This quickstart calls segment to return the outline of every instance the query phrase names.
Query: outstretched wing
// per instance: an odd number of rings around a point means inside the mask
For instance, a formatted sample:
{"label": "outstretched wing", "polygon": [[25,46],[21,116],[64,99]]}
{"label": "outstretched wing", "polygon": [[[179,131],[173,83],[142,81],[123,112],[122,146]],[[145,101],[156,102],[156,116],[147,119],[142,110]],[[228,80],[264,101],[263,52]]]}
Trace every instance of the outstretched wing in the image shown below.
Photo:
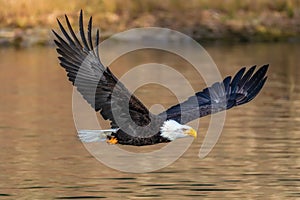
{"label": "outstretched wing", "polygon": [[198,118],[214,113],[229,109],[235,106],[241,105],[250,101],[259,93],[265,82],[267,78],[265,75],[268,69],[268,65],[264,65],[253,74],[255,70],[256,66],[251,67],[245,74],[245,68],[243,68],[235,75],[233,79],[229,76],[224,79],[221,83],[219,82],[215,83],[210,87],[206,88],[202,91],[197,93],[184,102],[171,107],[164,112],[159,115],[161,116],[165,116],[169,119],[171,119],[183,124]]}
{"label": "outstretched wing", "polygon": [[92,39],[92,16],[89,21],[88,26],[87,38],[86,38],[83,26],[83,21],[82,10],[80,13],[79,22],[80,42],[75,34],[66,15],[65,18],[69,34],[60,22],[61,21],[57,20],[61,31],[65,38],[65,40],[53,30],[56,37],[55,43],[57,47],[57,51],[59,55],[60,65],[66,70],[68,78],[81,94],[86,101],[97,111],[99,111],[105,120],[110,120],[112,128],[117,128],[120,124],[125,124],[130,121],[134,121],[137,125],[142,126],[146,125],[151,122],[148,109],[133,95],[125,87],[111,72],[108,67],[106,69],[101,63],[98,50],[99,40],[99,30],[97,30],[94,45]]}

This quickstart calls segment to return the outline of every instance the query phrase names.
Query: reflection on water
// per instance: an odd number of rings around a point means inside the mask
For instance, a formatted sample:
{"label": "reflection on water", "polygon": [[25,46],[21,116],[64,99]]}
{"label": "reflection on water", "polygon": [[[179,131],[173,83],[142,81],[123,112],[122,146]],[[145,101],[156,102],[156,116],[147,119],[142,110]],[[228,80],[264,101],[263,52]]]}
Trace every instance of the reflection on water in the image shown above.
{"label": "reflection on water", "polygon": [[[143,174],[126,174],[111,169],[100,163],[90,155],[76,137],[72,116],[71,103],[72,89],[63,71],[58,65],[55,50],[50,48],[18,50],[0,49],[0,76],[1,80],[0,121],[1,160],[0,165],[0,197],[11,199],[57,199],[88,198],[167,199],[232,198],[237,197],[277,199],[296,198],[300,196],[300,72],[298,68],[300,47],[296,44],[250,44],[252,45],[210,46],[206,48],[220,69],[223,76],[235,73],[240,67],[245,65],[270,63],[269,78],[263,91],[254,101],[240,108],[233,109],[228,112],[224,129],[219,141],[211,153],[203,160],[198,159],[198,152],[209,123],[209,117],[200,120],[200,136],[182,157],[170,166],[155,172]],[[199,91],[205,84],[184,61],[167,54],[162,54],[149,50],[143,53],[136,53],[126,58],[125,56],[113,63],[112,70],[119,77],[135,65],[155,60],[173,67],[189,79],[193,87]],[[168,89],[153,85],[146,85],[135,92],[148,107],[158,103],[166,107],[178,102]],[[182,90],[182,96],[186,95]]]}

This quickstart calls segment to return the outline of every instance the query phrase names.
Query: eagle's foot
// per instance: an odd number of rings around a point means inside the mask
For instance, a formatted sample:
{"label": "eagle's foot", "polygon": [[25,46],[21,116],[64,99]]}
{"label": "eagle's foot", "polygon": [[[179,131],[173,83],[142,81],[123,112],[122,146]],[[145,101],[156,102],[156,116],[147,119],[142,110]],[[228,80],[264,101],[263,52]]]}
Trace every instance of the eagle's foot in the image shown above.
{"label": "eagle's foot", "polygon": [[117,144],[118,142],[117,138],[113,136],[111,137],[105,141],[109,144]]}

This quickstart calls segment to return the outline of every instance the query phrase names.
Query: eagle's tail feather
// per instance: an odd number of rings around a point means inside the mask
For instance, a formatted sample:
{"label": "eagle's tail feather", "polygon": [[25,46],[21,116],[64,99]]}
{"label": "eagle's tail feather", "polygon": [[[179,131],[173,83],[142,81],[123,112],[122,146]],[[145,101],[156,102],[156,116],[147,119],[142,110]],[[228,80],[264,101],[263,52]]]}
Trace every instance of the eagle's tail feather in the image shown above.
{"label": "eagle's tail feather", "polygon": [[105,130],[80,130],[78,131],[78,135],[79,139],[83,142],[99,142],[104,141],[108,138],[106,137],[109,136],[113,133],[115,133],[119,130],[117,129],[107,129]]}

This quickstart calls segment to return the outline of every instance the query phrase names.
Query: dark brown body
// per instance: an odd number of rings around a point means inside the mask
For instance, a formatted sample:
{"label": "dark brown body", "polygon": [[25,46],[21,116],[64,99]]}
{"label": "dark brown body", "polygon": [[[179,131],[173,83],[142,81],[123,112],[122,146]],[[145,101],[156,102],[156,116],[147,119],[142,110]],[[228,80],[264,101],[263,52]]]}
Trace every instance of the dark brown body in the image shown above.
{"label": "dark brown body", "polygon": [[118,144],[128,145],[139,146],[151,145],[159,143],[163,143],[170,142],[170,140],[159,135],[162,134],[159,132],[156,134],[150,137],[144,137],[146,138],[140,137],[135,137],[130,135],[126,133],[121,130],[119,130],[115,133],[114,133],[110,136],[108,136],[108,139],[111,139],[111,137],[114,137],[118,140]]}

